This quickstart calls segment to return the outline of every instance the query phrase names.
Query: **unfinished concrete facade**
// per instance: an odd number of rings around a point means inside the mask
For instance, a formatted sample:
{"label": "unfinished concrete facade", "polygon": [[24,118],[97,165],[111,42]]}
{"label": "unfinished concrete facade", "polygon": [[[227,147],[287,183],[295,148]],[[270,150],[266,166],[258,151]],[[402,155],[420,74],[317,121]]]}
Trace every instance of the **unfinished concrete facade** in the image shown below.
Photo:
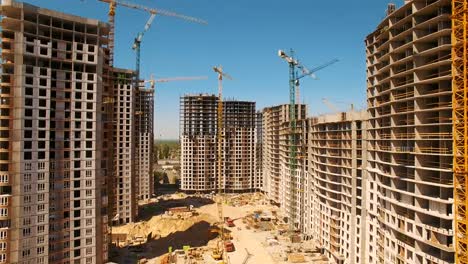
{"label": "unfinished concrete facade", "polygon": [[[181,147],[181,189],[185,191],[198,192],[203,192],[216,190],[218,181],[217,170],[217,110],[218,98],[213,95],[188,95],[181,97],[180,137]],[[255,165],[256,161],[255,141],[256,137],[255,118],[255,102],[233,101],[223,101],[223,114],[224,118],[222,149],[223,157],[222,188],[227,192],[240,192],[251,191],[259,187],[255,181],[256,177]]]}
{"label": "unfinished concrete facade", "polygon": [[415,0],[408,1],[399,9],[389,6],[388,15],[366,39],[367,53],[367,94],[369,121],[368,134],[368,179],[366,183],[368,189],[367,210],[368,234],[366,238],[369,243],[365,263],[454,263],[453,210],[452,136],[451,37],[451,2],[447,0],[433,0],[429,1]]}
{"label": "unfinished concrete facade", "polygon": [[114,68],[113,73],[114,97],[113,101],[114,109],[114,142],[115,146],[114,153],[114,161],[116,192],[115,201],[116,215],[112,216],[113,222],[117,224],[129,223],[135,221],[138,209],[138,191],[139,193],[138,178],[136,177],[137,149],[137,137],[135,112],[136,106],[135,74],[133,70]]}
{"label": "unfinished concrete facade", "polygon": [[256,178],[254,182],[255,182],[255,189],[259,190],[264,191],[262,167],[262,140],[263,142],[262,137],[263,133],[262,128],[263,128],[262,121],[263,115],[262,117],[262,112],[257,112],[255,117],[256,119],[256,139],[255,143],[256,153],[255,152],[256,158],[256,162],[255,169],[256,171],[255,176]]}
{"label": "unfinished concrete facade", "polygon": [[307,145],[309,166],[305,178],[305,219],[306,223],[304,233],[312,236],[315,241],[332,263],[368,263],[363,260],[363,247],[365,247],[365,240],[363,235],[366,227],[363,206],[363,197],[362,180],[366,170],[362,167],[365,162],[365,142],[362,138],[365,134],[366,118],[366,112],[349,111],[351,112],[333,114],[310,118],[308,119],[309,135]]}
{"label": "unfinished concrete facade", "polygon": [[136,126],[137,134],[136,138],[137,142],[136,158],[137,156],[136,169],[136,177],[138,180],[138,199],[149,199],[154,193],[153,164],[153,148],[154,134],[153,130],[154,126],[153,119],[154,97],[154,89],[142,87],[141,85],[136,94]]}
{"label": "unfinished concrete facade", "polygon": [[240,192],[257,190],[259,186],[256,175],[256,115],[255,102],[240,101],[232,100],[223,101],[223,121],[224,125],[223,130],[223,170],[222,175],[225,175],[224,183],[224,187],[226,191]]}
{"label": "unfinished concrete facade", "polygon": [[181,97],[180,106],[180,133],[181,155],[181,189],[188,191],[196,191],[215,190],[216,176],[216,159],[217,148],[216,137],[217,97],[213,95],[197,95]]}
{"label": "unfinished concrete facade", "polygon": [[[291,181],[289,160],[290,146],[290,134],[289,105],[279,105],[263,109],[262,130],[262,145],[263,149],[262,156],[262,167],[264,190],[270,200],[279,204],[284,214],[289,216],[290,210],[294,211],[296,221],[295,226],[299,229],[303,229],[304,218],[303,207],[304,194],[303,190],[305,169],[307,165],[306,157],[307,148],[306,150],[304,142],[307,136],[307,127],[305,122],[307,115],[306,105],[296,105],[296,115],[297,123],[296,127],[297,139],[297,155],[298,159],[295,175],[295,181],[296,185],[293,189],[294,194],[290,195],[291,185]],[[294,201],[290,201],[290,197],[293,197]]]}
{"label": "unfinished concrete facade", "polygon": [[0,132],[1,137],[0,184],[0,263],[103,263],[107,261],[108,245],[107,215],[109,166],[112,166],[112,156],[106,155],[112,140],[107,133],[113,129],[107,124],[108,113],[103,102],[107,96],[112,95],[111,87],[107,85],[108,76],[107,43],[108,25],[95,20],[86,19],[7,0],[2,2],[1,11],[2,15],[1,28],[2,46]]}

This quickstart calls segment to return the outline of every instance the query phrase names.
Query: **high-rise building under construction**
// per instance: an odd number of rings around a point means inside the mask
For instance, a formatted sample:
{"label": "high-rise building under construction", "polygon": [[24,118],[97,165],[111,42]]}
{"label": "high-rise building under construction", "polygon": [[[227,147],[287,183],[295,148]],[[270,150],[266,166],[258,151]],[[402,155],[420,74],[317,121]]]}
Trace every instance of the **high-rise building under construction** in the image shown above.
{"label": "high-rise building under construction", "polygon": [[307,128],[306,124],[307,110],[307,106],[299,103],[296,107],[296,135],[297,139],[296,144],[298,161],[295,170],[295,181],[292,181],[290,170],[290,154],[291,144],[290,137],[291,133],[290,126],[289,105],[279,105],[265,108],[262,112],[262,159],[263,189],[272,202],[279,204],[285,214],[289,216],[293,213],[295,214],[294,225],[297,229],[303,229],[304,225],[304,200],[306,193],[302,189],[304,174],[307,170],[307,149],[305,144],[307,136]]}
{"label": "high-rise building under construction", "polygon": [[141,82],[136,90],[135,71],[124,69],[113,68],[113,76],[114,96],[113,100],[114,112],[114,176],[115,186],[114,195],[114,213],[112,219],[114,224],[134,222],[138,214],[138,200],[149,199],[154,192],[154,182],[152,178],[153,128],[153,114],[154,92],[153,88],[146,88]]}
{"label": "high-rise building under construction", "polygon": [[351,111],[307,118],[308,135],[307,139],[308,157],[308,170],[305,174],[303,189],[305,193],[303,216],[305,222],[303,231],[306,235],[310,235],[317,245],[332,263],[368,263],[364,259],[366,225],[365,218],[365,202],[366,193],[363,184],[365,177],[366,155],[366,144],[365,137],[367,120],[365,111]]}
{"label": "high-rise building under construction", "polygon": [[139,87],[136,93],[136,112],[135,116],[136,120],[136,138],[137,142],[136,153],[137,160],[136,165],[136,178],[138,181],[138,191],[137,195],[139,199],[150,199],[154,193],[153,164],[153,149],[154,131],[153,133],[154,125],[153,119],[154,97],[154,88],[145,88],[144,85]]}
{"label": "high-rise building under construction", "polygon": [[106,23],[65,14],[9,0],[4,0],[1,7],[1,53],[0,146],[0,263],[105,263],[108,258],[108,211],[110,186],[107,177],[112,174],[112,105],[106,104],[113,94],[108,82],[109,74],[107,39],[109,27]]}
{"label": "high-rise building under construction", "polygon": [[404,1],[404,6],[396,9],[394,5],[389,5],[387,15],[374,31],[366,37],[368,124],[368,174],[365,183],[367,190],[367,235],[365,239],[368,243],[364,263],[454,263],[454,231],[452,149],[452,105],[451,2],[447,0]]}
{"label": "high-rise building under construction", "polygon": [[[214,191],[218,189],[217,158],[217,110],[218,98],[213,95],[201,95],[188,95],[181,97],[180,112],[181,172],[181,189],[190,192],[199,192]],[[261,181],[256,172],[256,121],[255,102],[250,102],[229,100],[223,102],[223,118],[222,163],[223,169],[222,188],[227,192],[244,192],[259,189]]]}
{"label": "high-rise building under construction", "polygon": [[114,112],[114,133],[113,138],[115,146],[114,151],[114,166],[115,192],[114,207],[115,215],[111,216],[114,224],[119,224],[133,222],[137,216],[138,206],[138,198],[139,184],[136,173],[137,159],[138,161],[137,150],[137,142],[136,119],[135,117],[136,109],[135,73],[133,70],[113,68],[113,77],[114,95],[113,100]]}

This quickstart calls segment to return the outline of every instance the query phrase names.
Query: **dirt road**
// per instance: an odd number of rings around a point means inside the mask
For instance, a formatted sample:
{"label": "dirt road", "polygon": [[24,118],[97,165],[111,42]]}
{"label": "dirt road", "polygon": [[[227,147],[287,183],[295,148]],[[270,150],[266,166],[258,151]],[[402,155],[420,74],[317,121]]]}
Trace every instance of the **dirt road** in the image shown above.
{"label": "dirt road", "polygon": [[[235,227],[229,228],[233,237],[233,242],[235,247],[235,251],[228,254],[230,263],[235,264],[242,264],[247,255],[245,248],[252,254],[247,263],[253,264],[256,263],[275,263],[263,245],[262,242],[266,240],[267,234],[254,232],[253,230],[247,230],[242,222],[242,218],[255,210],[258,210],[258,207],[249,206],[249,205],[238,207],[224,205],[223,208],[224,216],[234,219]],[[204,206],[199,209],[200,213],[216,216],[217,214],[217,209],[215,204]]]}

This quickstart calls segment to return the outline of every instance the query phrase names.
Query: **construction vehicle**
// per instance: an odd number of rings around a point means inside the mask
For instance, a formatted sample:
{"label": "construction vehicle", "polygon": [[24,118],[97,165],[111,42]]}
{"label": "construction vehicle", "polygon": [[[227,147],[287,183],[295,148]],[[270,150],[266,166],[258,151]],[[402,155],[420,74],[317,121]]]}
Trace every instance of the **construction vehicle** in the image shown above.
{"label": "construction vehicle", "polygon": [[234,245],[232,241],[224,241],[224,248],[226,252],[233,252],[235,249]]}
{"label": "construction vehicle", "polygon": [[219,241],[217,247],[212,250],[212,254],[211,255],[213,259],[219,261],[219,260],[223,260],[224,261],[220,263],[227,263],[225,260],[224,252],[233,252],[235,249],[233,242],[229,240],[221,240],[223,241]]}
{"label": "construction vehicle", "polygon": [[217,261],[222,259],[223,257],[223,250],[219,247],[212,249],[212,253],[211,255],[214,260],[218,260]]}
{"label": "construction vehicle", "polygon": [[[331,61],[310,70],[299,62],[294,56],[294,52],[291,48],[290,55],[286,54],[283,50],[278,50],[278,56],[286,61],[289,65],[289,93],[290,97],[289,114],[290,129],[289,138],[289,165],[290,173],[289,177],[290,181],[289,192],[289,215],[288,220],[290,231],[294,231],[296,229],[295,225],[296,219],[296,206],[297,208],[296,199],[297,179],[296,175],[297,163],[297,144],[298,135],[296,132],[296,90],[299,90],[299,80],[307,76],[315,77],[314,73],[337,62],[337,58]],[[297,71],[300,70],[301,74]],[[299,203],[302,205],[305,203]]]}
{"label": "construction vehicle", "polygon": [[224,72],[222,66],[213,67],[213,69],[218,75],[218,107],[217,112],[218,116],[217,121],[217,147],[218,175],[218,183],[217,187],[218,191],[218,196],[216,200],[220,224],[220,228],[221,232],[220,240],[217,244],[217,248],[213,252],[213,256],[221,255],[221,259],[225,260],[223,249],[224,250],[223,240],[225,241],[224,233],[224,229],[223,220],[224,222],[223,213],[223,209],[222,205],[223,201],[222,182],[222,164],[223,166],[222,157],[223,129],[223,112],[222,83],[223,77],[227,78],[232,80],[232,77]]}
{"label": "construction vehicle", "polygon": [[229,217],[224,217],[226,225],[229,227],[235,227],[235,225],[233,221],[234,220]]}
{"label": "construction vehicle", "polygon": [[[221,240],[229,240],[233,239],[233,238],[231,234],[231,233],[224,232],[223,234],[224,238]],[[221,236],[221,230],[216,228],[214,228],[210,229],[211,234],[212,233],[216,233],[219,236]]]}
{"label": "construction vehicle", "polygon": [[145,11],[151,14],[174,17],[182,19],[189,21],[203,24],[207,24],[207,22],[196,18],[178,14],[176,13],[160,9],[156,9],[147,7],[137,4],[126,1],[116,0],[97,0],[109,4],[108,18],[110,26],[109,37],[109,62],[110,66],[113,66],[114,51],[115,33],[115,13],[117,5],[129,8]]}
{"label": "construction vehicle", "polygon": [[467,206],[468,196],[468,130],[468,107],[467,103],[468,97],[467,93],[468,83],[468,47],[467,43],[468,27],[468,2],[465,0],[452,0],[452,44],[452,116],[453,144],[454,200],[454,226],[455,232],[454,236],[455,242],[455,263],[460,264],[468,264],[468,236],[467,232],[468,224]]}

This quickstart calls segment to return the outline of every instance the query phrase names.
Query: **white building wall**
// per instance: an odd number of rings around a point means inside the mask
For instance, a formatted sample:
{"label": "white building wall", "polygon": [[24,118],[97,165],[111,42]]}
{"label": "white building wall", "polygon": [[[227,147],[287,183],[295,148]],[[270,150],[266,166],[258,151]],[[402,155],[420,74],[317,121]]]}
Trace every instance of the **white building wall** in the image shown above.
{"label": "white building wall", "polygon": [[137,200],[138,196],[138,180],[135,167],[137,158],[136,125],[135,113],[136,93],[134,86],[134,71],[119,69],[114,69],[115,80],[114,83],[114,115],[115,119],[114,134],[115,149],[114,150],[115,170],[117,189],[115,202],[117,218],[113,220],[119,224],[133,222],[136,220],[138,208]]}

